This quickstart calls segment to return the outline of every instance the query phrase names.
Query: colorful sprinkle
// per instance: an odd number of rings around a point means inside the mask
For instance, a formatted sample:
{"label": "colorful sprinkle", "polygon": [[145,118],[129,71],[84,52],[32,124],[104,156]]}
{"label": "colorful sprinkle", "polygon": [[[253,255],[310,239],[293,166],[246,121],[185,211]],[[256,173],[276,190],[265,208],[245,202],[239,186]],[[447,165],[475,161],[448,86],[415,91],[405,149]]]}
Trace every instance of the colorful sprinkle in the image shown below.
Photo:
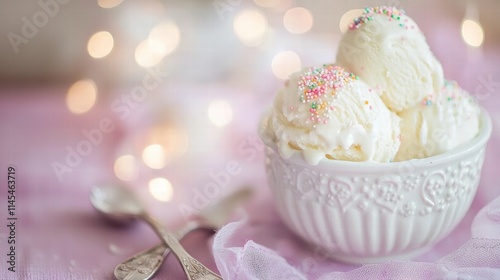
{"label": "colorful sprinkle", "polygon": [[[348,26],[350,30],[358,29],[365,23],[369,21],[373,20],[373,16],[377,14],[382,14],[387,16],[389,21],[397,20],[401,20],[401,16],[405,14],[403,10],[398,9],[394,7],[381,6],[379,7],[369,7],[365,8],[363,14],[359,17],[355,18],[352,23]],[[402,23],[398,24],[403,27],[405,25]]]}
{"label": "colorful sprinkle", "polygon": [[422,105],[425,106],[431,106],[433,104],[434,96],[435,95],[431,94],[429,95],[422,100]]}
{"label": "colorful sprinkle", "polygon": [[300,96],[299,98],[300,102],[309,104],[310,120],[314,123],[322,123],[327,124],[330,118],[329,114],[335,107],[328,101],[323,100],[325,95],[334,97],[337,93],[337,91],[342,89],[349,85],[353,81],[359,79],[359,77],[339,66],[325,65],[320,68],[311,68],[301,75],[298,85]]}

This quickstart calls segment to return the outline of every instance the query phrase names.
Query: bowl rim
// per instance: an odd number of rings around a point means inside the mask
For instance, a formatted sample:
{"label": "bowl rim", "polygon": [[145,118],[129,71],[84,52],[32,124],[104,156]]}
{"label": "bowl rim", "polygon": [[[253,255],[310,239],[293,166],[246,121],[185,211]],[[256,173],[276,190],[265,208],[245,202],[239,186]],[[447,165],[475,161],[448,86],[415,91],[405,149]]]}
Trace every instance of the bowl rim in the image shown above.
{"label": "bowl rim", "polygon": [[373,168],[378,169],[382,168],[386,171],[407,169],[408,165],[416,167],[434,165],[450,162],[458,158],[477,150],[482,147],[485,146],[491,135],[492,129],[491,119],[488,113],[484,108],[481,107],[480,122],[480,130],[477,136],[466,143],[444,153],[425,158],[405,160],[405,161],[383,163],[371,161],[355,162],[351,161],[323,159],[316,165],[312,165],[306,162],[301,153],[295,153],[289,158],[282,157],[275,142],[270,137],[270,131],[261,124],[258,133],[264,144],[271,149],[280,157],[284,160],[299,165],[311,168],[330,168],[328,167],[353,169],[358,168]]}

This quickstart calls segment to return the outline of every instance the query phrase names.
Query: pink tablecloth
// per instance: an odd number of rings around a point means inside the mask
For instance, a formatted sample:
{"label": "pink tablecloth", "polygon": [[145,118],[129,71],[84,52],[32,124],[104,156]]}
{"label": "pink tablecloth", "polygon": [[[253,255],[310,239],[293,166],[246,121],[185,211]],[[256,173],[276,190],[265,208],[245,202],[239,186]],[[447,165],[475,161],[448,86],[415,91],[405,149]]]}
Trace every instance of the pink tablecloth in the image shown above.
{"label": "pink tablecloth", "polygon": [[[141,223],[125,229],[113,227],[100,220],[87,201],[89,189],[95,184],[117,180],[113,173],[113,161],[130,135],[138,131],[137,122],[120,120],[109,111],[109,100],[103,100],[87,115],[73,115],[67,111],[64,101],[64,89],[60,88],[41,89],[3,89],[0,93],[0,150],[0,180],[2,187],[0,198],[0,219],[3,225],[0,231],[0,279],[111,279],[114,266],[130,255],[159,241],[152,231]],[[224,129],[214,128],[209,131],[205,124],[188,120],[190,133],[194,135],[206,134],[204,141],[213,143],[210,152],[202,151],[194,139],[184,159],[173,163],[156,173],[142,172],[138,180],[133,183],[134,190],[148,201],[153,213],[169,227],[176,228],[183,222],[181,205],[192,205],[195,188],[214,180],[212,175],[222,171],[230,160],[239,164],[241,170],[214,199],[245,183],[253,185],[256,195],[246,207],[246,218],[234,221],[226,226],[212,239],[199,232],[183,242],[192,254],[228,279],[495,279],[500,279],[500,204],[497,172],[500,158],[500,135],[497,130],[500,120],[494,110],[486,104],[493,117],[494,131],[489,144],[480,187],[471,209],[457,229],[427,252],[410,262],[390,262],[376,265],[354,266],[328,261],[322,252],[309,247],[284,227],[277,215],[266,185],[261,151],[256,139],[255,127],[261,112],[252,110],[250,105],[263,103],[250,95],[241,92],[226,96],[234,108],[235,116],[231,125]],[[114,126],[113,132],[105,135],[100,143],[59,179],[54,169],[54,162],[65,162],[69,149],[75,148],[84,137],[82,130],[93,130],[105,118],[110,120]],[[7,174],[9,165],[16,169],[15,236],[15,272],[9,271],[10,252],[7,203]],[[157,202],[149,196],[144,185],[150,176],[160,176],[168,178],[174,186],[174,199],[168,203]],[[155,279],[184,279],[173,257],[169,259]],[[232,89],[214,87],[204,89],[219,94],[230,93]],[[191,106],[198,112],[197,106],[204,106],[209,101],[200,96]],[[185,112],[196,120],[200,116],[192,112]]]}

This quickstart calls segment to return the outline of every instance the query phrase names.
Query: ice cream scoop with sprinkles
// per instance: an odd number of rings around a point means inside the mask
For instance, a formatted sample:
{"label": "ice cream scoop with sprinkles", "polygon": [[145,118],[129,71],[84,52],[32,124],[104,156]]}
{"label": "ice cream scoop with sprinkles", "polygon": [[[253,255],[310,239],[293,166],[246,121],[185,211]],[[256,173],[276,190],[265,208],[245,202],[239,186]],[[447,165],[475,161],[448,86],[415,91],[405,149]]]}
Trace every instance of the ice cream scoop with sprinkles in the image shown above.
{"label": "ice cream scoop with sprinkles", "polygon": [[477,102],[470,93],[463,89],[454,81],[446,80],[440,91],[431,95],[416,106],[399,114],[401,118],[401,146],[395,158],[396,161],[400,161],[418,158],[428,157],[443,153],[459,146],[469,141],[478,134],[480,127],[480,108]]}
{"label": "ice cream scoop with sprinkles", "polygon": [[327,124],[330,118],[329,113],[335,108],[330,101],[324,99],[324,95],[329,94],[327,95],[335,96],[338,90],[340,90],[348,86],[350,82],[359,79],[356,75],[347,71],[340,66],[330,65],[324,65],[323,67],[317,68],[311,68],[301,75],[298,85],[299,90],[301,93],[299,99],[301,103],[307,103],[310,107],[310,121],[314,123],[322,123]]}
{"label": "ice cream scoop with sprinkles", "polygon": [[415,22],[400,9],[395,7],[380,6],[366,8],[361,16],[354,19],[340,41],[335,64],[343,67],[358,76],[370,86],[378,91],[382,99],[388,108],[397,113],[415,106],[430,94],[438,92],[444,82],[444,76],[442,66],[432,52],[423,33]]}
{"label": "ice cream scoop with sprinkles", "polygon": [[286,158],[297,152],[301,152],[308,163],[317,164],[321,159],[359,161],[371,160],[382,162],[387,162],[392,160],[399,146],[399,118],[386,107],[375,90],[371,89],[368,85],[353,73],[337,65],[324,65],[304,69],[291,75],[289,80],[275,98],[274,109],[269,122],[270,129],[275,132],[275,137],[281,154]]}
{"label": "ice cream scoop with sprinkles", "polygon": [[[394,7],[382,6],[377,7],[366,7],[362,15],[354,19],[352,23],[348,26],[350,30],[358,29],[363,24],[374,19],[374,15],[378,14],[381,15],[385,15],[389,21],[397,20],[395,21],[401,21],[401,16],[406,14],[404,11]],[[398,23],[401,27],[405,26],[404,22]]]}

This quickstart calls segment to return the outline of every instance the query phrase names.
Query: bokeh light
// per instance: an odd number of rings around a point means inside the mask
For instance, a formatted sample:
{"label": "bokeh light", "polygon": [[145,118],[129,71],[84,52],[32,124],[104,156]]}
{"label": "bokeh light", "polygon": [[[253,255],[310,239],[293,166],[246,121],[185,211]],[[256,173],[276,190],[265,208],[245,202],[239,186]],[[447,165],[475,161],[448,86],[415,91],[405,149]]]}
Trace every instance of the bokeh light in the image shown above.
{"label": "bokeh light", "polygon": [[231,106],[227,101],[223,100],[215,100],[210,103],[208,109],[208,115],[209,119],[214,125],[219,126],[224,126],[228,124],[232,121],[233,114],[233,110]]}
{"label": "bokeh light", "polygon": [[103,8],[113,8],[117,6],[123,2],[123,0],[98,0],[98,5]]}
{"label": "bokeh light", "polygon": [[143,162],[149,167],[153,169],[160,169],[164,167],[165,167],[167,159],[166,160],[166,155],[165,150],[162,145],[157,144],[153,144],[148,146],[143,150],[142,155]]}
{"label": "bokeh light", "polygon": [[168,163],[170,160],[178,158],[185,154],[187,152],[189,145],[189,138],[186,131],[179,127],[174,126],[158,125],[160,126],[155,126],[150,129],[148,138],[150,143],[158,143],[163,149],[165,160]]}
{"label": "bokeh light", "polygon": [[173,189],[172,185],[167,179],[160,177],[152,179],[151,179],[148,184],[148,188],[152,196],[156,199],[163,202],[166,202],[171,200],[173,195]]}
{"label": "bokeh light", "polygon": [[352,9],[354,10],[350,10],[343,14],[339,22],[339,27],[341,32],[344,33],[349,29],[348,26],[352,23],[354,19],[360,16],[361,16],[364,11],[363,9]]}
{"label": "bokeh light", "polygon": [[163,59],[164,55],[160,53],[156,52],[149,47],[149,40],[145,40],[141,42],[140,42],[135,51],[135,59],[137,64],[142,67],[147,68],[151,67],[156,65]]}
{"label": "bokeh light", "polygon": [[110,32],[105,31],[101,31],[92,35],[89,40],[87,45],[87,49],[90,56],[97,59],[106,57],[112,50],[114,46],[114,41],[113,37]]}
{"label": "bokeh light", "polygon": [[180,40],[180,32],[178,26],[174,22],[166,21],[159,24],[153,28],[149,34],[148,41],[148,46],[149,50],[163,57],[169,54],[175,50],[179,44]]}
{"label": "bokeh light", "polygon": [[136,179],[138,174],[138,170],[136,160],[134,156],[130,155],[123,155],[116,159],[114,165],[114,172],[117,178],[124,181],[132,181]]}
{"label": "bokeh light", "polygon": [[310,11],[305,8],[301,7],[297,7],[290,9],[285,13],[283,18],[283,22],[285,29],[291,33],[298,34],[304,33],[308,31],[312,28],[313,24],[313,17]]}
{"label": "bokeh light", "polygon": [[285,51],[277,54],[273,59],[271,64],[272,70],[275,76],[280,79],[286,80],[291,74],[300,70],[301,68],[301,62],[299,56],[295,52],[291,51]]}
{"label": "bokeh light", "polygon": [[236,35],[241,42],[248,46],[255,47],[260,45],[264,40],[266,33],[268,30],[268,23],[266,17],[262,13],[257,10],[252,9],[248,9],[241,12],[235,16],[233,24],[233,29]]}
{"label": "bokeh light", "polygon": [[89,79],[85,79],[76,82],[69,88],[67,93],[66,100],[67,106],[69,110],[73,113],[78,114],[84,113],[90,110],[94,106],[97,96],[97,88],[93,80]]}
{"label": "bokeh light", "polygon": [[462,23],[461,31],[462,37],[466,44],[473,47],[479,47],[483,44],[484,38],[484,32],[482,27],[480,23],[476,21],[469,19],[465,19]]}
{"label": "bokeh light", "polygon": [[137,64],[142,67],[146,68],[154,66],[161,62],[164,57],[174,51],[180,43],[180,31],[177,25],[171,21],[165,21],[155,26],[155,27],[151,30],[147,39],[139,43],[135,51],[135,59]]}

